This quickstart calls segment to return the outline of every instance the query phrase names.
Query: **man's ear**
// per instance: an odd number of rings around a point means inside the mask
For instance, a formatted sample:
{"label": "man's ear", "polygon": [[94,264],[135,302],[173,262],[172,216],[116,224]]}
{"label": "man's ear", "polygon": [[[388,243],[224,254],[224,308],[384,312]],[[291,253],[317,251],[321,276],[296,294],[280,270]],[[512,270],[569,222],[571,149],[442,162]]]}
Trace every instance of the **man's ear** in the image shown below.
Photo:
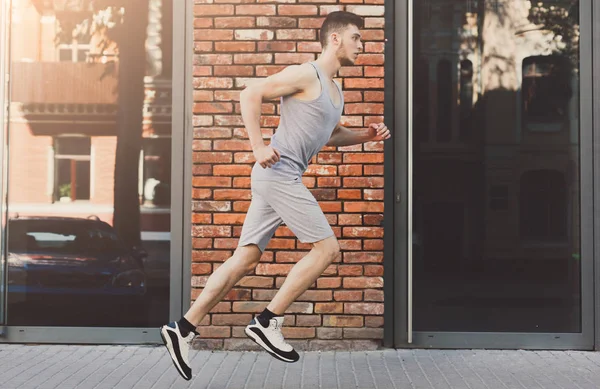
{"label": "man's ear", "polygon": [[339,44],[341,41],[341,36],[338,32],[334,32],[330,35],[331,43],[335,44]]}

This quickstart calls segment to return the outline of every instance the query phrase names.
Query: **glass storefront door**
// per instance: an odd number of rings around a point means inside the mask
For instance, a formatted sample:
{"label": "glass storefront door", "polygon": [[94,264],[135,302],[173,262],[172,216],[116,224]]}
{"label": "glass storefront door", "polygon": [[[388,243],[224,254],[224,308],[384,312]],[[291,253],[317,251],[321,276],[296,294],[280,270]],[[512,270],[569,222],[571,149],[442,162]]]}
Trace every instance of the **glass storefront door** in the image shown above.
{"label": "glass storefront door", "polygon": [[12,327],[118,327],[155,328],[169,319],[170,285],[172,118],[173,0],[130,0],[121,2],[122,7],[108,6],[106,2],[79,1],[59,2],[12,0],[11,16],[10,121],[8,125],[7,273],[7,326]]}
{"label": "glass storefront door", "polygon": [[[6,2],[2,2],[0,6],[0,161],[3,160],[4,149],[8,110],[7,99],[7,84],[8,80],[7,76],[8,52],[8,17],[10,8]],[[4,327],[6,323],[6,270],[7,262],[3,253],[3,243],[0,243],[0,336],[4,335]],[[0,203],[0,231],[4,231],[4,226],[3,222],[5,213],[5,205],[3,199]],[[3,169],[0,168],[0,198],[4,198],[4,178]],[[0,236],[5,235],[0,232]]]}
{"label": "glass storefront door", "polygon": [[591,0],[418,0],[406,5],[411,46],[409,58],[410,110],[408,152],[412,162],[408,190],[411,200],[408,206],[409,240],[412,246],[407,259],[410,264],[409,327],[413,344],[427,346],[569,347],[592,348],[593,342],[592,218],[591,131]]}

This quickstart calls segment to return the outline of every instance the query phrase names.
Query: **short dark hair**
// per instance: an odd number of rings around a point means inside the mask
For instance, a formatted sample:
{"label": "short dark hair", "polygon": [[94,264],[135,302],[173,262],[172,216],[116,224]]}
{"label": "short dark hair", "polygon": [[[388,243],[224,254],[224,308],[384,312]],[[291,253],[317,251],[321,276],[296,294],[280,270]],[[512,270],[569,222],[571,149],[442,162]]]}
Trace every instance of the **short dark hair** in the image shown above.
{"label": "short dark hair", "polygon": [[328,14],[321,27],[320,32],[320,42],[323,48],[325,48],[327,44],[327,39],[330,34],[334,32],[338,32],[350,25],[355,25],[358,29],[363,28],[363,18],[351,12],[343,11],[336,11]]}

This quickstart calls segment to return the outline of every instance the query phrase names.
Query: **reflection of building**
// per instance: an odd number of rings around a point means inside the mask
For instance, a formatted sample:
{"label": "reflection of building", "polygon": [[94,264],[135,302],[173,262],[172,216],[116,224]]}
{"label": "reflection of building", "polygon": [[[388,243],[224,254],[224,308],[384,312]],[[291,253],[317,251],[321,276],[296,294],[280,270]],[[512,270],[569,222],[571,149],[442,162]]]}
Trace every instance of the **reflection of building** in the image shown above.
{"label": "reflection of building", "polygon": [[527,259],[568,261],[579,250],[579,137],[578,64],[572,64],[569,56],[560,54],[553,33],[530,23],[530,2],[486,1],[430,1],[415,8],[415,51],[420,53],[415,66],[415,231],[426,241],[425,260],[442,267],[499,259],[517,261]]}
{"label": "reflection of building", "polygon": [[[22,215],[55,215],[86,216],[94,214],[111,223],[113,215],[115,164],[117,137],[119,50],[117,43],[111,40],[105,29],[99,28],[93,33],[83,33],[80,38],[67,41],[57,35],[60,27],[56,19],[81,18],[86,14],[86,9],[56,11],[51,2],[30,0],[15,2],[12,23],[12,95],[9,149],[9,181],[10,212]],[[161,30],[161,1],[153,1],[150,5],[150,22],[146,46],[148,62],[143,110],[143,143],[139,161],[139,192],[141,212],[142,238],[150,236],[167,238],[170,227],[171,101],[171,32]]]}

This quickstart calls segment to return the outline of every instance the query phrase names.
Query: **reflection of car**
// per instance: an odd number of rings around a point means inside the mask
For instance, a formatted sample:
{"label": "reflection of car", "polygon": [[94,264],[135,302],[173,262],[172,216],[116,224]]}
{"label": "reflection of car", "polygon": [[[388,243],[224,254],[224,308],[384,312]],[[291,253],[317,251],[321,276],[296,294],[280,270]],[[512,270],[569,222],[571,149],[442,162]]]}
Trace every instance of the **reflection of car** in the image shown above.
{"label": "reflection of car", "polygon": [[[36,303],[58,305],[69,310],[73,309],[78,310],[91,304],[96,305],[96,309],[110,310],[131,303],[136,303],[146,292],[146,278],[142,261],[146,254],[143,250],[128,249],[118,237],[110,225],[97,219],[53,217],[10,218],[8,226],[8,296],[9,304],[23,304],[28,305]],[[55,312],[59,315],[65,312]]]}

